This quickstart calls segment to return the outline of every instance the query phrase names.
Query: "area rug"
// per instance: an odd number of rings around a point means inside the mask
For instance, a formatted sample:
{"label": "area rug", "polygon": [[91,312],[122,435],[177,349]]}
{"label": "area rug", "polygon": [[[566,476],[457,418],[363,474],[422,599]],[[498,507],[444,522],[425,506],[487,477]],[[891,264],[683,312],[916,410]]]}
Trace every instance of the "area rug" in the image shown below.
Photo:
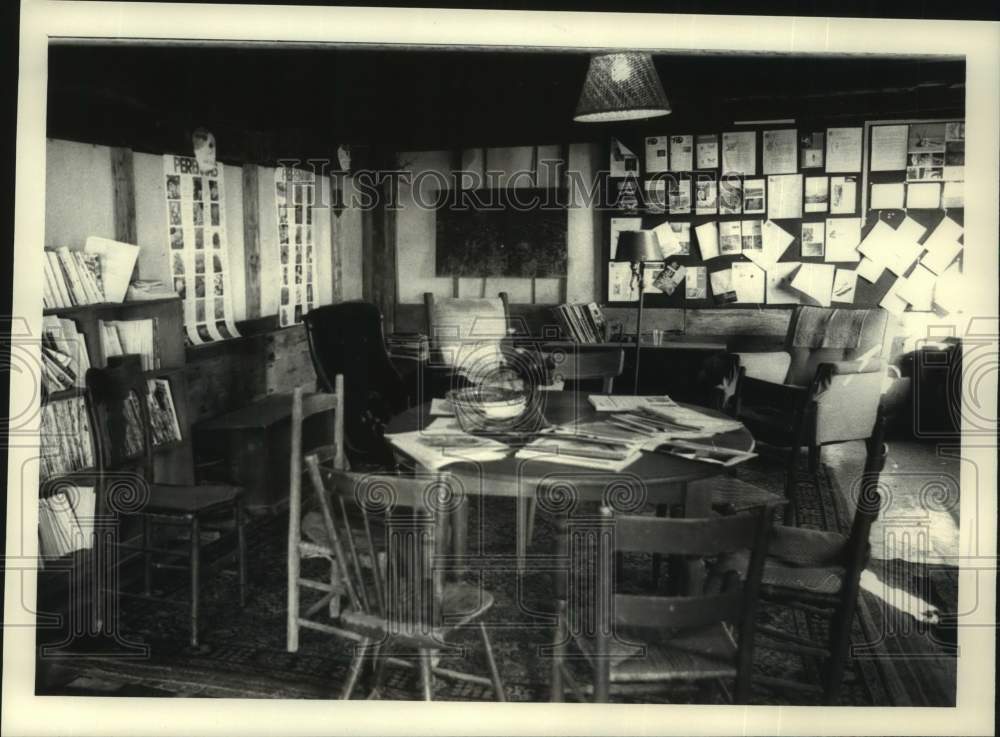
{"label": "area rug", "polygon": [[[244,609],[238,608],[234,577],[220,576],[205,586],[202,647],[189,647],[186,610],[127,599],[120,627],[123,639],[150,647],[147,658],[127,658],[114,649],[98,656],[58,655],[45,662],[73,674],[54,687],[39,687],[39,693],[244,698],[335,698],[346,675],[353,644],[329,635],[303,629],[298,652],[288,653],[285,640],[285,568],[287,517],[256,519],[249,535],[250,600]],[[551,578],[543,572],[516,573],[512,557],[516,515],[512,499],[471,500],[469,544],[479,560],[468,580],[481,583],[497,600],[486,619],[509,701],[548,701],[550,662],[542,650],[552,639]],[[946,638],[914,635],[912,626],[904,632],[884,601],[863,591],[852,638],[860,646],[845,675],[840,702],[850,705],[935,705],[954,702],[954,667],[936,665],[928,675],[928,659],[947,660],[955,655]],[[852,512],[825,466],[815,478],[804,475],[798,481],[801,526],[847,532]],[[819,664],[810,658],[774,651],[761,642],[755,649],[756,672],[819,684]],[[875,562],[881,576],[893,575],[894,585],[933,589],[932,596],[945,605],[958,596],[949,576]],[[761,623],[813,637],[823,637],[825,623],[781,608],[764,606],[760,613]],[[480,643],[474,631],[455,637],[465,654],[444,654],[442,665],[487,674]],[[390,666],[381,698],[417,699],[420,693],[415,670]],[[444,700],[492,700],[490,688],[437,677],[434,698]],[[745,480],[779,491],[783,485],[783,467],[760,457],[737,472]],[[554,525],[541,513],[530,552],[539,561],[554,549]],[[763,704],[810,704],[812,697],[755,687],[753,702]],[[641,696],[643,703],[705,702],[704,692]],[[625,567],[626,579],[648,577],[649,561],[630,556]]]}

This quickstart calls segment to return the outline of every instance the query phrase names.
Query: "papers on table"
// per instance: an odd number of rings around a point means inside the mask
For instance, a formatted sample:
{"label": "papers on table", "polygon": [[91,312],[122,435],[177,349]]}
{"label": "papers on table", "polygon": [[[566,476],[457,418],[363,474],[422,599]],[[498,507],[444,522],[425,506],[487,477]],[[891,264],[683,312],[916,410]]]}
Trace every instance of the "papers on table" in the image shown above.
{"label": "papers on table", "polygon": [[861,170],[862,156],[862,127],[854,128],[831,128],[827,129],[826,172],[857,172]]}
{"label": "papers on table", "polygon": [[534,460],[616,472],[623,470],[637,460],[642,455],[642,446],[630,442],[616,441],[579,432],[570,429],[559,429],[541,434],[518,451],[514,457],[521,460]]}
{"label": "papers on table", "polygon": [[825,261],[830,262],[857,262],[860,258],[858,247],[860,240],[861,222],[860,218],[828,218],[826,222],[826,250]]}
{"label": "papers on table", "polygon": [[785,175],[771,175],[767,177],[768,195],[768,218],[773,219],[792,219],[801,217],[803,208],[802,195],[802,174],[787,174]]}
{"label": "papers on table", "polygon": [[744,303],[761,304],[765,302],[765,295],[766,275],[763,269],[753,263],[747,262],[734,262],[732,266],[732,274],[731,279],[737,302]]}
{"label": "papers on table", "polygon": [[679,406],[667,395],[635,395],[631,396],[621,395],[610,395],[595,394],[587,396],[589,401],[597,412],[623,412],[637,409],[641,407],[672,408]]}
{"label": "papers on table", "polygon": [[706,261],[711,259],[716,258],[720,255],[717,224],[714,222],[706,222],[696,227],[695,231],[702,260]]}
{"label": "papers on table", "polygon": [[409,456],[424,468],[434,470],[459,462],[487,462],[501,459],[507,456],[510,449],[504,444],[492,439],[475,436],[463,432],[454,419],[439,418],[422,431],[392,434],[385,436],[393,446]]}
{"label": "papers on table", "polygon": [[732,466],[756,457],[756,453],[739,451],[698,443],[682,440],[677,440],[661,444],[657,451],[684,458],[726,466]]}

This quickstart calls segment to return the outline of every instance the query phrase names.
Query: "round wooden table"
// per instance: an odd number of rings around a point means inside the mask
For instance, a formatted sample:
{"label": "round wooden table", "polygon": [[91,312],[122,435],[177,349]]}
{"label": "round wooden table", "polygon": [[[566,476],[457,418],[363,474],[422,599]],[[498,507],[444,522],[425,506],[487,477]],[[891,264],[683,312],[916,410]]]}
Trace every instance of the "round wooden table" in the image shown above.
{"label": "round wooden table", "polygon": [[[618,512],[637,513],[648,504],[655,504],[660,511],[679,505],[688,517],[709,517],[712,497],[704,488],[688,495],[688,483],[720,474],[724,469],[721,465],[689,460],[664,453],[643,452],[640,458],[619,473],[539,460],[516,459],[513,453],[501,460],[479,463],[457,462],[442,468],[453,476],[465,496],[511,497],[517,499],[518,517],[517,546],[518,568],[522,569],[528,541],[525,534],[530,506],[536,501],[541,510],[551,514],[571,515],[581,502],[602,502]],[[586,392],[551,391],[542,393],[542,413],[551,424],[593,421],[601,415],[591,406]],[[386,429],[387,434],[421,430],[436,418],[430,414],[430,402],[409,409],[393,418]],[[468,504],[455,504],[452,520],[455,569],[462,571],[467,566],[466,546]],[[717,435],[711,441],[720,448],[750,452],[754,446],[753,436],[744,428]],[[725,417],[722,413],[703,408],[697,408],[709,415]]]}

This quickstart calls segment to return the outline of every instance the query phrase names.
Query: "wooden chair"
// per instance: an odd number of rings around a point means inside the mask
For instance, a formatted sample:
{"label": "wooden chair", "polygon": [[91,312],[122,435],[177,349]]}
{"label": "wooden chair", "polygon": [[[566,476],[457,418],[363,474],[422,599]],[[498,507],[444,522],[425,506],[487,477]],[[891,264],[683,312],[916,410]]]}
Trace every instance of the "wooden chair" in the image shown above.
{"label": "wooden chair", "polygon": [[[335,552],[315,511],[303,516],[302,489],[302,474],[304,466],[303,437],[303,425],[308,419],[324,414],[330,423],[326,439],[329,443],[313,447],[308,450],[325,471],[344,468],[346,464],[344,449],[344,377],[336,374],[332,383],[334,393],[313,394],[304,398],[302,388],[295,388],[293,395],[291,424],[287,572],[287,651],[298,652],[300,626],[334,634],[338,633],[327,624],[313,617],[325,608],[331,616],[336,616],[339,611],[341,597],[346,594],[339,576],[339,570],[334,560]],[[323,581],[302,577],[300,560],[304,557],[323,557],[329,560],[330,572],[328,580]],[[303,613],[300,606],[300,587],[323,592],[323,596]]]}
{"label": "wooden chair", "polygon": [[602,394],[609,394],[613,392],[614,380],[621,375],[624,365],[624,350],[620,348],[610,348],[602,346],[589,346],[581,344],[568,349],[556,348],[546,350],[546,361],[553,383],[562,382],[600,381]]}
{"label": "wooden chair", "polygon": [[[190,605],[190,645],[198,647],[201,618],[200,596],[203,568],[217,567],[236,555],[239,581],[239,603],[242,608],[246,598],[246,547],[241,487],[220,485],[168,485],[155,483],[154,474],[154,452],[148,402],[149,389],[138,354],[110,358],[108,368],[90,368],[86,376],[87,398],[95,440],[98,476],[97,502],[100,514],[117,514],[120,519],[136,517],[141,519],[141,543],[119,542],[117,548],[131,553],[117,562],[118,567],[137,556],[143,560],[143,589],[141,594],[115,590],[116,595],[134,596]],[[152,595],[152,580],[154,568],[188,568],[190,572],[190,599],[183,603]],[[203,566],[201,532],[216,529],[225,533],[214,546],[220,546],[235,537],[234,548],[208,566]],[[186,552],[158,547],[154,537],[157,526],[187,527],[189,538]],[[188,566],[161,562],[163,558],[188,558]],[[219,516],[231,515],[232,529],[217,525]]]}
{"label": "wooden chair", "polygon": [[430,390],[433,396],[443,396],[444,391],[455,386],[488,382],[506,365],[505,356],[510,353],[509,340],[509,309],[507,292],[500,292],[497,298],[464,298],[436,299],[433,294],[427,291],[424,295],[426,327],[430,343],[430,357],[429,370]]}
{"label": "wooden chair", "polygon": [[[569,573],[557,586],[558,623],[553,648],[552,701],[562,701],[567,686],[580,696],[589,691],[596,702],[608,702],[613,693],[643,693],[675,682],[706,684],[734,680],[733,701],[739,705],[749,698],[756,609],[770,526],[770,515],[758,513],[703,519],[667,519],[654,517],[615,515],[603,507],[599,518],[563,520],[559,536],[559,558],[569,562]],[[633,595],[620,593],[615,554],[630,552],[710,558],[738,551],[747,551],[749,563],[741,575],[729,574],[717,589],[688,596]],[[579,684],[567,664],[569,645],[577,646],[594,682],[592,687]]]}
{"label": "wooden chair", "polygon": [[[445,580],[447,540],[451,503],[458,499],[447,474],[415,477],[358,474],[340,471],[324,471],[316,454],[305,457],[309,475],[348,601],[336,620],[336,631],[358,643],[340,698],[350,699],[366,659],[370,656],[376,667],[372,696],[378,695],[387,663],[413,667],[413,660],[398,656],[416,650],[423,700],[432,700],[434,674],[492,687],[498,701],[506,700],[490,639],[481,619],[494,603],[493,595],[479,587]],[[450,647],[446,639],[460,627],[474,624],[478,627],[490,674],[488,678],[435,665],[439,652]],[[384,546],[376,550],[376,523],[384,529]],[[361,531],[353,524],[350,508],[360,515]],[[365,549],[371,554],[367,571],[360,553]]]}
{"label": "wooden chair", "polygon": [[880,505],[879,476],[887,456],[887,448],[883,442],[884,421],[880,419],[869,442],[865,468],[859,482],[857,506],[849,535],[832,532],[782,526],[777,528],[770,542],[769,553],[764,566],[761,593],[763,600],[811,613],[825,615],[830,619],[829,637],[825,642],[817,643],[793,633],[764,626],[758,627],[758,634],[774,642],[777,648],[825,660],[823,683],[819,685],[788,679],[762,677],[758,679],[761,684],[774,688],[820,695],[826,705],[836,704],[850,648],[850,634],[860,588],[860,578],[868,561],[870,530],[878,515]]}

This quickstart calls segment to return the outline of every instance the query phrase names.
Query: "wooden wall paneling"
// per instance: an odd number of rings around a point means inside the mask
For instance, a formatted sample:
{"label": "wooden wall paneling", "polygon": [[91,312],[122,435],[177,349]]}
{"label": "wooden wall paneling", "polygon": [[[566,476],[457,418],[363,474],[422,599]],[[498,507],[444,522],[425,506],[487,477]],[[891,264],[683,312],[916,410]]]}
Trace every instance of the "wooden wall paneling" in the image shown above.
{"label": "wooden wall paneling", "polygon": [[[463,154],[461,149],[452,149],[449,155],[453,186],[457,189],[464,188],[463,163]],[[456,275],[452,275],[452,297],[457,299],[460,295],[460,278]]]}
{"label": "wooden wall paneling", "polygon": [[[689,309],[685,311],[685,333],[693,335],[751,336],[783,339],[786,334],[793,310],[789,308],[773,307],[766,309],[752,307],[746,308]],[[653,312],[647,308],[645,314]]]}
{"label": "wooden wall paneling", "polygon": [[[112,147],[110,151],[113,194],[113,212],[115,239],[123,243],[137,244],[136,203],[133,152],[131,148],[119,147]],[[138,259],[132,273],[132,280],[139,278]]]}
{"label": "wooden wall paneling", "polygon": [[[381,206],[382,233],[381,252],[379,260],[379,303],[383,313],[384,329],[387,334],[395,331],[395,309],[398,302],[397,273],[396,242],[398,209],[394,207],[385,207],[388,201],[390,183],[385,183],[383,187],[383,198]],[[396,194],[392,192],[394,199]]]}
{"label": "wooden wall paneling", "polygon": [[[561,187],[562,185],[568,192],[571,180],[569,176],[570,148],[569,142],[560,145],[560,155],[563,165]],[[560,291],[558,300],[560,304],[567,302],[568,288],[568,273],[560,278]]]}
{"label": "wooden wall paneling", "polygon": [[244,231],[244,252],[246,319],[261,317],[261,266],[260,243],[259,194],[259,173],[257,164],[248,163],[242,166],[243,223]]}

